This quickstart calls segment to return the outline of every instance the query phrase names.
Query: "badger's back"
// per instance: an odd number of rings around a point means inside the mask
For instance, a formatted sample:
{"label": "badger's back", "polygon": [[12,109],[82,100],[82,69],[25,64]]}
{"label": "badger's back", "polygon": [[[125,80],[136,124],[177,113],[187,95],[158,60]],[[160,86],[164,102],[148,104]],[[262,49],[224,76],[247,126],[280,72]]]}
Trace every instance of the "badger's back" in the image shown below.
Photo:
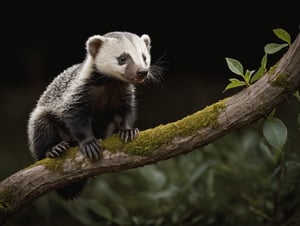
{"label": "badger's back", "polygon": [[62,103],[64,95],[67,93],[74,84],[79,75],[81,64],[77,64],[68,68],[56,77],[54,79],[48,86],[44,92],[41,96],[38,102],[38,105],[41,106],[49,108],[54,109]]}

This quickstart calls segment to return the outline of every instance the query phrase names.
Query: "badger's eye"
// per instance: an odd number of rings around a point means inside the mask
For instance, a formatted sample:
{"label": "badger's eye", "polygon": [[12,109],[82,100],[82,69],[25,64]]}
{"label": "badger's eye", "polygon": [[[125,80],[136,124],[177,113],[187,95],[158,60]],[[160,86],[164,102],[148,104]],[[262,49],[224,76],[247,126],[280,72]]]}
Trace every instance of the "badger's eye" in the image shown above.
{"label": "badger's eye", "polygon": [[147,58],[146,57],[143,53],[142,56],[142,57],[145,63],[146,63]]}
{"label": "badger's eye", "polygon": [[125,64],[128,58],[129,58],[129,54],[125,53],[122,54],[118,57],[117,58],[118,64],[121,65]]}

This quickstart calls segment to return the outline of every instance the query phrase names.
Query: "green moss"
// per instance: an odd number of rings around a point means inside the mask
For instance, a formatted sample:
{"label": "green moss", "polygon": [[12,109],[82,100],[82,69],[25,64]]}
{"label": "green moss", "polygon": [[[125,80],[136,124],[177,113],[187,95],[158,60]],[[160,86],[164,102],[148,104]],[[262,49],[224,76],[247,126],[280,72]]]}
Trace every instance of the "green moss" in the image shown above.
{"label": "green moss", "polygon": [[278,65],[278,61],[276,64],[269,68],[271,69],[268,70],[268,74],[273,75],[275,73],[275,69],[276,69]]}
{"label": "green moss", "polygon": [[195,113],[175,122],[169,123],[165,125],[160,125],[154,129],[150,129],[140,132],[139,136],[133,141],[125,144],[116,135],[108,138],[102,141],[102,146],[107,149],[111,151],[116,151],[121,150],[127,153],[132,154],[146,154],[150,152],[148,151],[154,150],[163,144],[167,143],[175,137],[183,136],[187,136],[204,127],[208,127],[215,128],[218,126],[218,117],[221,111],[225,108],[226,100],[222,100],[212,105],[208,106],[202,110]]}
{"label": "green moss", "polygon": [[77,151],[77,148],[70,148],[65,154],[60,157],[56,158],[46,158],[39,161],[38,161],[29,167],[33,167],[38,165],[42,165],[46,168],[50,170],[58,172],[62,172],[62,165],[66,159],[74,159],[76,155]]}
{"label": "green moss", "polygon": [[271,81],[272,86],[277,86],[282,87],[288,89],[289,89],[289,84],[288,79],[289,75],[287,74],[278,74],[275,78],[275,79]]}
{"label": "green moss", "polygon": [[34,166],[41,165],[45,166],[45,168],[46,168],[53,171],[60,172],[62,171],[62,165],[64,161],[64,158],[62,157],[58,158],[53,158],[55,159],[47,158],[43,159],[35,163]]}
{"label": "green moss", "polygon": [[6,190],[0,193],[0,214],[1,212],[3,213],[7,213],[11,212],[12,195],[12,192],[8,190]]}
{"label": "green moss", "polygon": [[[270,82],[272,86],[276,86],[284,88],[289,89],[289,84],[288,79],[289,75],[287,74],[277,74],[275,78]],[[268,72],[269,75],[274,75],[279,62],[276,63],[276,64],[271,67],[270,68]]]}

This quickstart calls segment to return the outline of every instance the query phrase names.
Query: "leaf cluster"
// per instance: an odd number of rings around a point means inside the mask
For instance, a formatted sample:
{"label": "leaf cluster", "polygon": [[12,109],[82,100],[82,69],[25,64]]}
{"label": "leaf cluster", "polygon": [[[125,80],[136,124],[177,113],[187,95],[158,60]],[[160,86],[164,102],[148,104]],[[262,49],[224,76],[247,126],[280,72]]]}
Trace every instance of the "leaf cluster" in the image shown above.
{"label": "leaf cluster", "polygon": [[249,86],[253,83],[259,79],[266,73],[267,69],[267,61],[268,55],[274,54],[278,52],[282,49],[291,45],[291,38],[288,32],[283,29],[279,28],[275,29],[273,29],[273,33],[280,39],[285,42],[280,44],[276,43],[269,43],[264,46],[264,53],[265,53],[261,60],[261,64],[259,68],[256,70],[247,70],[249,69],[244,70],[244,68],[242,64],[238,60],[231,58],[227,57],[225,58],[227,65],[231,72],[235,74],[240,76],[240,78],[231,78],[229,79],[230,83],[226,86],[223,92],[230,89],[243,86]]}

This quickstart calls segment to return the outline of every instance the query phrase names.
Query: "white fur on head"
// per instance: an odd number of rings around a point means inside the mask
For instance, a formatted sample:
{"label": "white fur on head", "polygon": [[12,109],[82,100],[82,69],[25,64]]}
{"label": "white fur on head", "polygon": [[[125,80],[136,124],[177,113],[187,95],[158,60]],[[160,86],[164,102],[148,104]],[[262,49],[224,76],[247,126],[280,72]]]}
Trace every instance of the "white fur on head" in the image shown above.
{"label": "white fur on head", "polygon": [[141,38],[145,43],[149,51],[151,48],[151,40],[149,35],[145,34],[144,33],[141,37]]}
{"label": "white fur on head", "polygon": [[[87,59],[82,69],[83,77],[85,77],[90,73],[88,72],[92,69],[92,65],[95,65],[98,70],[103,73],[117,78],[124,81],[129,81],[125,78],[129,70],[126,70],[126,64],[120,65],[118,62],[117,58],[121,55],[125,53],[131,56],[132,61],[136,66],[134,67],[141,69],[149,69],[151,61],[150,50],[150,37],[147,35],[138,36],[134,34],[118,32],[111,33],[111,35],[103,35],[105,36],[97,35],[92,36],[87,40],[86,45],[87,52],[88,54]],[[133,75],[129,75],[132,77],[137,75]]]}

